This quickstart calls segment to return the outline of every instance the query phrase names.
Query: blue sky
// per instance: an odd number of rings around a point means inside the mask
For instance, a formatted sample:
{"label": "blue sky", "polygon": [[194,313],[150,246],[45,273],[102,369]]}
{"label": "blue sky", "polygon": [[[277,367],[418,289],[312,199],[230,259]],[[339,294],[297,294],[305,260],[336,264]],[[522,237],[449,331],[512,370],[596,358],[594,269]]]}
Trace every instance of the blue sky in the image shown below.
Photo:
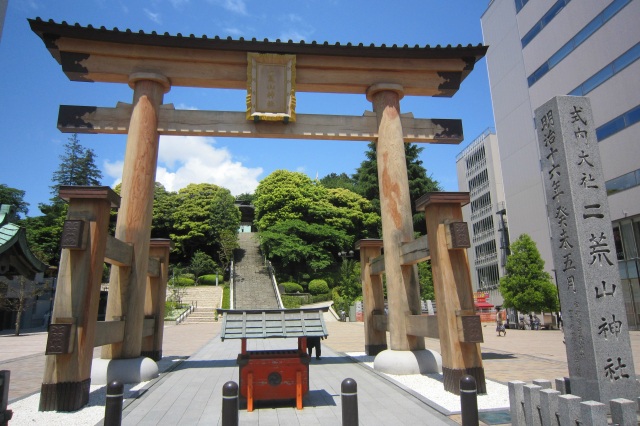
{"label": "blue sky", "polygon": [[[376,0],[145,0],[55,0],[9,0],[0,47],[0,125],[2,129],[0,183],[25,191],[30,216],[41,214],[36,205],[49,200],[52,173],[57,169],[68,134],[62,134],[56,128],[58,109],[60,104],[114,107],[118,101],[131,103],[132,91],[126,85],[70,82],[42,42],[28,27],[27,17],[101,27],[186,35],[281,40],[400,45],[476,45],[482,43],[480,18],[489,2],[478,0],[403,0],[395,2]],[[227,188],[235,195],[253,190],[260,180],[279,168],[304,172],[313,178],[334,172],[352,175],[363,160],[367,145],[363,142],[180,137],[161,137],[157,180],[174,192],[190,183],[210,182]],[[488,127],[494,127],[485,59],[484,58],[462,84],[460,91],[452,98],[405,97],[401,102],[402,112],[412,112],[416,118],[457,118],[463,121],[465,140],[461,145],[425,145],[421,158],[426,169],[448,191],[457,191],[455,156]],[[173,103],[177,108],[231,111],[245,111],[245,91],[173,88],[165,97],[164,103]],[[103,184],[112,186],[120,180],[126,140],[126,135],[78,135],[82,145],[95,151],[98,165],[103,174]],[[363,95],[346,95],[298,93],[297,113],[358,115],[373,108]]]}

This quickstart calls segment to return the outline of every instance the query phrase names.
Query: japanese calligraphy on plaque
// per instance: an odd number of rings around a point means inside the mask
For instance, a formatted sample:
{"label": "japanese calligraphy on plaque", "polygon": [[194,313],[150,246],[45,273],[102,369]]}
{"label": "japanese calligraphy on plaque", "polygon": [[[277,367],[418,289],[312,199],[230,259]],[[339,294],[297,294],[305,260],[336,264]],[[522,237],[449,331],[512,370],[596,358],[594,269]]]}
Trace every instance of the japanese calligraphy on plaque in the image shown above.
{"label": "japanese calligraphy on plaque", "polygon": [[552,244],[552,250],[565,329],[567,357],[572,392],[586,400],[606,402],[614,398],[636,399],[639,388],[635,375],[622,291],[617,290],[620,281],[607,199],[598,146],[589,99],[585,97],[560,96],[552,99],[536,110],[535,118]]}
{"label": "japanese calligraphy on plaque", "polygon": [[255,121],[281,121],[286,122],[295,121],[295,73],[296,59],[295,55],[264,54],[248,53],[248,71],[247,119]]}

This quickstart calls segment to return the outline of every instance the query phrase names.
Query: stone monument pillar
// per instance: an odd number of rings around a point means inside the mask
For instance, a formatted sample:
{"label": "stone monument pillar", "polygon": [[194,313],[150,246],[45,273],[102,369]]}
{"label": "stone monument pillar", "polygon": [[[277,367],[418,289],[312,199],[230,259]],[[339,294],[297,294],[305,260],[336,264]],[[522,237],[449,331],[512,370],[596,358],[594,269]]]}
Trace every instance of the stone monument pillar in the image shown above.
{"label": "stone monument pillar", "polygon": [[548,214],[552,238],[552,248],[565,330],[567,357],[572,393],[585,399],[606,403],[615,398],[637,399],[640,389],[636,378],[620,279],[604,180],[590,104],[587,97],[558,96],[536,109],[535,116]]}

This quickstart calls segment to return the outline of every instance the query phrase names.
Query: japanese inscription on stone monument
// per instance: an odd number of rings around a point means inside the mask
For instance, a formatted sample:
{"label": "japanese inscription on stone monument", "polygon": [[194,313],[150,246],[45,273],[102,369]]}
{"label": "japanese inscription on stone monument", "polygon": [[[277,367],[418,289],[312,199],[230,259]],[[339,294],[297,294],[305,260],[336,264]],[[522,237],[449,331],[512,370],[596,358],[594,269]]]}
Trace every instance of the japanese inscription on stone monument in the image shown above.
{"label": "japanese inscription on stone monument", "polygon": [[552,99],[537,109],[535,115],[549,222],[552,238],[552,249],[565,329],[567,356],[572,393],[588,400],[606,402],[614,398],[637,399],[639,387],[635,375],[622,292],[618,287],[620,281],[608,205],[596,136],[588,97],[561,96]]}

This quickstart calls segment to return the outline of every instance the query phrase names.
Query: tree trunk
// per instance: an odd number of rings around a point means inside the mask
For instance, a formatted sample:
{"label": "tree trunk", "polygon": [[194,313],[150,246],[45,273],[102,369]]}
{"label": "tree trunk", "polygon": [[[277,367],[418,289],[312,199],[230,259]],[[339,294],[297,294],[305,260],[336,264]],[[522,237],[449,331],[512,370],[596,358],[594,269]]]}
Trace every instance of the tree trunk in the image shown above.
{"label": "tree trunk", "polygon": [[15,327],[15,331],[14,335],[19,337],[20,332],[20,328],[21,320],[24,304],[24,296],[21,295],[17,312]]}

